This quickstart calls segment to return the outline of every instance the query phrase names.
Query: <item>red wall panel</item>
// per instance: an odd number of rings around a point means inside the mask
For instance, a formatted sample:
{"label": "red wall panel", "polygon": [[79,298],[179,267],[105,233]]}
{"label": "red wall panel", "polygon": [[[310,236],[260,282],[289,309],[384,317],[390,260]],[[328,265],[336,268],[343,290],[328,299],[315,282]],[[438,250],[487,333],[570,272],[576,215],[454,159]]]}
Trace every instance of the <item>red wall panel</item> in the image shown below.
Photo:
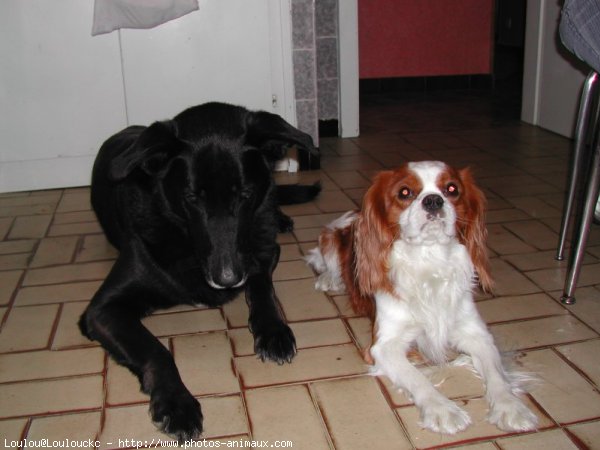
{"label": "red wall panel", "polygon": [[492,69],[493,0],[359,0],[359,62],[360,78],[374,78],[474,74],[490,73]]}

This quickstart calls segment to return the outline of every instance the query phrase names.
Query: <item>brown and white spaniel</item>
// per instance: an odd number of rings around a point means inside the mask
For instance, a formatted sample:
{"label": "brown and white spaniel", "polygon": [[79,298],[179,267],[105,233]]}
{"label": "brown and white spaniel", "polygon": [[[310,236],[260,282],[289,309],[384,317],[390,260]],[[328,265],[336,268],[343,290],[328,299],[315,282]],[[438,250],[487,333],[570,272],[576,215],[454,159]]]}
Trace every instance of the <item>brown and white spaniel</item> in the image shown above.
{"label": "brown and white spaniel", "polygon": [[487,292],[492,286],[485,243],[487,235],[484,220],[485,196],[477,187],[468,169],[457,170],[439,161],[410,162],[396,169],[379,173],[365,195],[361,211],[347,213],[327,226],[320,235],[318,248],[312,250],[306,259],[319,275],[315,286],[321,290],[347,291],[354,310],[359,313],[370,313],[374,320],[373,343],[365,353],[365,359],[372,364],[371,374],[386,376],[398,387],[410,395],[421,413],[421,425],[433,431],[450,434],[463,430],[472,422],[469,415],[437,390],[422,372],[412,365],[406,355],[415,347],[433,364],[446,362],[447,352],[450,348],[471,356],[473,365],[485,381],[487,399],[490,405],[489,421],[504,430],[519,431],[536,429],[537,418],[516,395],[517,389],[509,373],[503,368],[500,355],[486,326],[477,311],[471,290],[478,284]]}

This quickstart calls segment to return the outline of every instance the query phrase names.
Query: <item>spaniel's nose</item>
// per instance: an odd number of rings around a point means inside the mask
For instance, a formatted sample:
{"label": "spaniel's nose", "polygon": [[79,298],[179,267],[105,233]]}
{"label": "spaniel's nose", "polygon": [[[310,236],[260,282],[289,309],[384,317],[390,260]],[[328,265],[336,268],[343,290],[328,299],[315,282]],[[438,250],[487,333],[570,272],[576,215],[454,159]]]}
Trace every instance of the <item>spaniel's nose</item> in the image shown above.
{"label": "spaniel's nose", "polygon": [[437,211],[442,208],[444,203],[444,199],[440,195],[436,194],[431,194],[422,199],[422,204],[423,208],[428,212],[432,213]]}

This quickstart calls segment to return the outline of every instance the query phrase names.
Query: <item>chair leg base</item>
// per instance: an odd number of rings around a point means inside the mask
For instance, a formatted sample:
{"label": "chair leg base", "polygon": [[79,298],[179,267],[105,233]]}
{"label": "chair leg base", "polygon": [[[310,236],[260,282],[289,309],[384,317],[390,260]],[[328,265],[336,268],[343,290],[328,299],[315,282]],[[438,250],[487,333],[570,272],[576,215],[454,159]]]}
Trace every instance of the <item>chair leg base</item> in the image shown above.
{"label": "chair leg base", "polygon": [[560,299],[561,303],[567,305],[572,305],[576,303],[576,300],[574,296],[565,295],[563,294]]}

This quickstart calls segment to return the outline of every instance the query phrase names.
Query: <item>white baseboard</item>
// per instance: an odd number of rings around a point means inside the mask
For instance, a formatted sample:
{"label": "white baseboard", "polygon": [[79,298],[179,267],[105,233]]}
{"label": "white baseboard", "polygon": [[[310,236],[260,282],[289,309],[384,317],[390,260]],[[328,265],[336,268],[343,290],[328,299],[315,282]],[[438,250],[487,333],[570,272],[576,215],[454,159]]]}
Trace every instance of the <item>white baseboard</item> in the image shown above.
{"label": "white baseboard", "polygon": [[91,173],[95,155],[68,157],[37,160],[0,162],[0,193],[72,187],[89,186],[91,181]]}

